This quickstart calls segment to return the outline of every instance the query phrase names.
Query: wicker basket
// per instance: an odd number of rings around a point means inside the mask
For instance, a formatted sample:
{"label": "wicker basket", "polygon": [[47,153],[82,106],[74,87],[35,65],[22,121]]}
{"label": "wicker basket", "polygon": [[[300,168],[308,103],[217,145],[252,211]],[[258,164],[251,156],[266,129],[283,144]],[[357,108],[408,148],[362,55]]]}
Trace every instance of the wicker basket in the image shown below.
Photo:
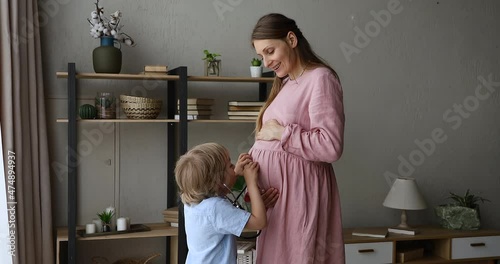
{"label": "wicker basket", "polygon": [[159,102],[149,103],[121,103],[121,107],[127,118],[132,119],[156,119],[160,113],[162,104],[161,100],[157,101]]}
{"label": "wicker basket", "polygon": [[162,101],[158,99],[157,99],[142,97],[132,96],[124,95],[120,95],[120,103],[157,103]]}

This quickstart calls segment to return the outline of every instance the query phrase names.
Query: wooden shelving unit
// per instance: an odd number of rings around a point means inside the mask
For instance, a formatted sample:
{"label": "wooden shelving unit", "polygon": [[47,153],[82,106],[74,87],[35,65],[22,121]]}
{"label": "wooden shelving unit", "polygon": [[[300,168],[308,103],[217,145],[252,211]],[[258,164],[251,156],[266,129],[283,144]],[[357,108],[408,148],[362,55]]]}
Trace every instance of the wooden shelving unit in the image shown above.
{"label": "wooden shelving unit", "polygon": [[[179,154],[187,152],[187,130],[186,109],[181,107],[181,120],[174,119],[177,101],[186,102],[187,98],[187,67],[179,67],[169,71],[168,75],[120,74],[77,73],[75,63],[68,63],[68,72],[56,72],[56,77],[60,79],[67,79],[68,97],[68,119],[58,119],[57,122],[68,124],[68,164],[77,164],[77,134],[78,124],[85,123],[101,123],[105,122],[120,123],[168,123],[166,136],[168,148],[167,149],[167,195],[166,199],[168,208],[177,205],[176,185],[173,173],[176,160]],[[98,80],[96,79],[111,80],[156,80],[161,81],[165,88],[165,100],[167,111],[167,119],[143,120],[118,119],[108,120],[83,120],[77,119],[77,100],[78,80]],[[67,264],[75,264],[77,260],[76,240],[93,240],[126,239],[144,237],[169,237],[178,235],[177,228],[173,228],[164,224],[151,225],[152,231],[116,235],[82,238],[76,234],[77,228],[76,218],[77,212],[77,169],[68,169],[68,227],[57,230],[57,260],[59,264],[60,252],[60,245],[61,241],[67,241]],[[170,239],[167,239],[167,255],[171,255],[169,250],[171,243]]]}

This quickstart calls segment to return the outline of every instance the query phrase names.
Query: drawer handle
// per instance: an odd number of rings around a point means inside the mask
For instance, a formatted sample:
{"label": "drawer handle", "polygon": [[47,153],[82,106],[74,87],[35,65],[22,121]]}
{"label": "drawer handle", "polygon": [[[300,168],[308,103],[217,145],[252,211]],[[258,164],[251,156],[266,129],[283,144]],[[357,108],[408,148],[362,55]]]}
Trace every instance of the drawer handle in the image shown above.
{"label": "drawer handle", "polygon": [[361,249],[357,251],[360,253],[371,253],[376,251],[373,249]]}
{"label": "drawer handle", "polygon": [[471,243],[470,246],[473,247],[482,247],[487,245],[484,243]]}

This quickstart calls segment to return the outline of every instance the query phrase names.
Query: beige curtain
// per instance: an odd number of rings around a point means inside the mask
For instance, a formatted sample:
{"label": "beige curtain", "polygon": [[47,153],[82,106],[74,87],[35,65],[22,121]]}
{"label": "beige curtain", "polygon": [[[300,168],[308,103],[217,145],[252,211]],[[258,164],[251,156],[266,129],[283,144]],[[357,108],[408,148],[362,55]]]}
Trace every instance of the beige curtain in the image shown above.
{"label": "beige curtain", "polygon": [[[36,263],[53,264],[54,260],[52,227],[51,194],[44,98],[41,62],[40,39],[38,27],[38,17],[37,0],[0,0],[0,55],[1,65],[0,80],[1,84],[0,103],[0,121],[2,129],[2,137],[4,160],[10,155],[15,155],[15,198],[7,194],[8,198],[7,202],[17,202],[15,211],[15,227],[9,231],[16,233],[15,247],[16,253],[12,263],[27,264]],[[7,186],[14,182],[6,182]]]}

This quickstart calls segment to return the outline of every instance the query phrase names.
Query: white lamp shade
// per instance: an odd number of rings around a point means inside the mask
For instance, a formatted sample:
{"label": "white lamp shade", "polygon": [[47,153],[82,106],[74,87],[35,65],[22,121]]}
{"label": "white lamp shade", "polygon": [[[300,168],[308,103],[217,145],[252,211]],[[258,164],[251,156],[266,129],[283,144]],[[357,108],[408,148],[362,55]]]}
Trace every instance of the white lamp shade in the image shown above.
{"label": "white lamp shade", "polygon": [[383,203],[384,206],[390,208],[408,210],[419,210],[424,209],[427,207],[424,199],[420,192],[415,180],[416,179],[410,178],[397,178],[393,184],[390,190]]}

